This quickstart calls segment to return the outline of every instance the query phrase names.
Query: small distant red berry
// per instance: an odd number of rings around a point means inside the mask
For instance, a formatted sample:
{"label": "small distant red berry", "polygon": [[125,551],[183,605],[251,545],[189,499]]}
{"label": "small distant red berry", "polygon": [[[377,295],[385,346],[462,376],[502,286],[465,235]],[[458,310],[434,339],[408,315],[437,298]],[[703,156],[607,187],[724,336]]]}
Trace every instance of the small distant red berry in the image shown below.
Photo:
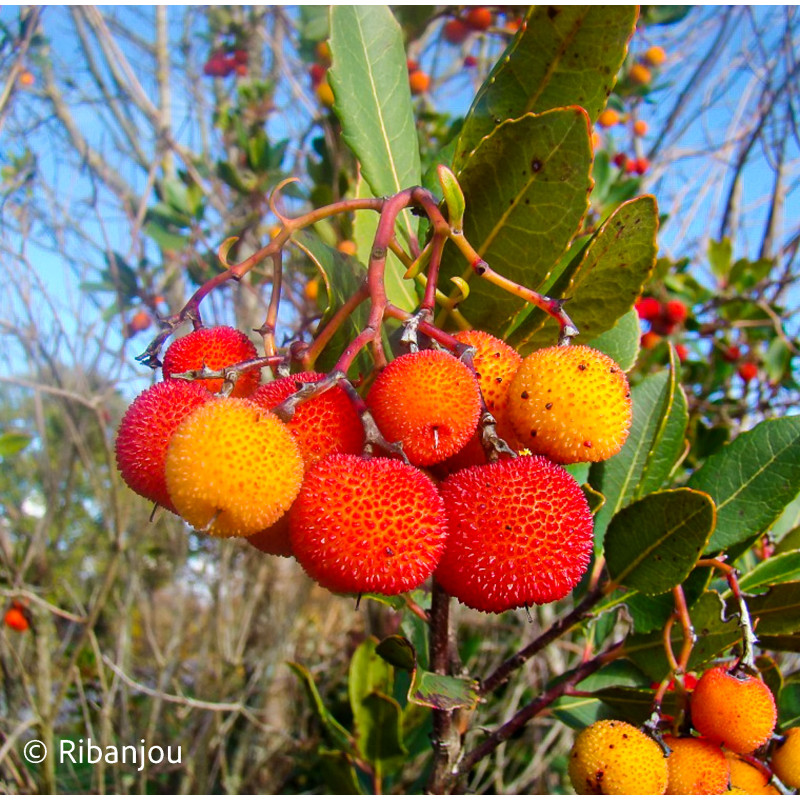
{"label": "small distant red berry", "polygon": [[477,6],[468,10],[465,16],[465,22],[472,30],[479,31],[486,31],[492,23],[493,19],[492,13],[488,7]]}
{"label": "small distant red berry", "polygon": [[4,619],[6,626],[18,632],[25,632],[30,626],[20,603],[13,603],[6,613]]}
{"label": "small distant red berry", "polygon": [[478,62],[477,58],[470,54],[465,57],[463,63],[465,67],[469,68],[473,68],[477,66]]}
{"label": "small distant red berry", "polygon": [[681,362],[685,362],[688,357],[688,349],[685,345],[681,344],[676,344],[675,347],[676,353],[680,361]]}
{"label": "small distant red berry", "polygon": [[144,310],[139,310],[130,320],[127,326],[127,335],[130,337],[149,328],[152,322],[152,318],[148,312]]}
{"label": "small distant red berry", "polygon": [[233,61],[237,64],[246,64],[248,61],[248,54],[246,50],[238,49],[233,52]]}
{"label": "small distant red berry", "polygon": [[635,170],[637,174],[642,175],[646,173],[650,167],[650,163],[648,159],[644,157],[638,157],[635,162]]}
{"label": "small distant red berry", "polygon": [[756,364],[752,362],[745,362],[740,364],[737,370],[737,373],[742,380],[747,383],[756,378],[758,374],[758,368]]}
{"label": "small distant red berry", "polygon": [[415,71],[419,69],[419,65],[417,61],[413,59],[409,58],[407,61],[407,68],[410,73]]}
{"label": "small distant red berry", "polygon": [[665,314],[669,321],[678,324],[684,321],[688,315],[688,311],[685,305],[680,300],[671,300],[666,303],[664,308]]}
{"label": "small distant red berry", "polygon": [[322,83],[325,78],[327,72],[327,68],[321,64],[315,63],[309,67],[309,75],[311,79],[312,86],[315,87]]}
{"label": "small distant red berry", "polygon": [[640,344],[642,348],[647,350],[652,349],[661,341],[661,336],[653,331],[650,331],[643,334],[640,341]]}
{"label": "small distant red berry", "polygon": [[741,348],[737,345],[731,345],[722,352],[722,358],[726,361],[730,363],[734,363],[738,361],[741,357]]}
{"label": "small distant red berry", "polygon": [[627,166],[629,159],[627,155],[623,153],[617,153],[613,159],[613,163],[619,168],[623,169]]}
{"label": "small distant red berry", "polygon": [[661,309],[661,305],[659,301],[652,297],[645,297],[638,301],[635,306],[639,318],[646,320],[651,320],[660,314]]}
{"label": "small distant red berry", "polygon": [[448,43],[456,45],[463,43],[470,34],[470,29],[461,19],[455,18],[445,23],[442,30],[442,34],[444,38]]}

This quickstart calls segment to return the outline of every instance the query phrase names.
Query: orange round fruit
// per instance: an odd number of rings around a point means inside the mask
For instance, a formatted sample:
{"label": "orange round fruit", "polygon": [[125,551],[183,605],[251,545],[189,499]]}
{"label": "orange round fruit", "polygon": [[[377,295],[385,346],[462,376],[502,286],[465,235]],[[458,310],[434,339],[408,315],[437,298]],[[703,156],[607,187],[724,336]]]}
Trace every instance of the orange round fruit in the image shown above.
{"label": "orange round fruit", "polygon": [[30,87],[34,85],[35,81],[35,76],[28,70],[23,70],[19,75],[18,79],[21,86],[26,87]]}
{"label": "orange round fruit", "polygon": [[668,781],[667,794],[721,794],[728,788],[730,773],[728,762],[721,748],[708,740],[690,737],[677,737],[666,735],[664,741],[671,751],[667,759],[668,773]]}
{"label": "orange round fruit", "polygon": [[476,430],[481,408],[480,393],[476,378],[465,364],[446,352],[435,350],[423,350],[397,357],[381,372],[368,393],[367,403],[382,434],[390,441],[401,443],[405,454],[414,465],[427,466],[440,462],[457,452],[464,446]]}
{"label": "orange round fruit", "polygon": [[643,85],[648,84],[652,79],[652,73],[646,66],[640,63],[636,63],[630,68],[629,77],[632,83]]}
{"label": "orange round fruit", "polygon": [[652,46],[644,53],[644,59],[649,65],[657,67],[664,63],[666,59],[666,53],[663,47],[657,46]]}
{"label": "orange round fruit", "polygon": [[337,249],[344,254],[352,256],[357,254],[357,246],[355,242],[351,240],[347,239],[338,243]]}
{"label": "orange round fruit", "polygon": [[122,418],[117,434],[115,446],[117,466],[125,483],[137,494],[172,511],[176,511],[167,491],[165,472],[166,453],[172,435],[186,416],[198,407],[213,400],[213,396],[198,382],[168,380],[157,384],[144,391],[133,401]]}
{"label": "orange round fruit", "polygon": [[409,82],[411,93],[414,95],[423,94],[428,90],[430,83],[430,76],[425,72],[421,70],[417,70],[409,73]]}
{"label": "orange round fruit", "polygon": [[759,677],[751,676],[740,678],[730,673],[721,665],[707,670],[700,679],[691,696],[691,718],[695,729],[710,740],[740,754],[749,754],[768,741],[775,727],[777,715],[775,701],[769,688]]}
{"label": "orange round fruit", "polygon": [[636,136],[643,136],[647,134],[648,128],[647,122],[643,120],[635,120],[633,127],[633,131]]}
{"label": "orange round fruit", "polygon": [[447,534],[447,523],[441,498],[432,480],[421,471],[401,461],[387,458],[366,459],[341,453],[314,464],[306,474],[301,491],[290,513],[291,546],[295,557],[311,578],[330,591],[346,593],[374,592],[389,595],[399,594],[417,587],[431,575],[441,556]]}
{"label": "orange round fruit", "polygon": [[[174,341],[165,352],[162,369],[164,378],[168,379],[173,375],[206,368],[216,371],[257,357],[256,348],[244,333],[228,326],[218,326],[207,328],[200,328]],[[230,396],[243,397],[252,394],[260,382],[260,369],[255,368],[240,375]],[[216,393],[222,389],[224,381],[220,378],[199,381],[209,392]]]}
{"label": "orange round fruit", "polygon": [[16,603],[12,603],[11,607],[6,612],[4,618],[4,622],[6,626],[18,632],[24,632],[28,630],[30,626],[27,618],[20,604]]}
{"label": "orange round fruit", "polygon": [[621,118],[618,112],[614,109],[608,108],[601,112],[598,117],[597,120],[598,125],[605,128],[612,127],[619,124]]}
{"label": "orange round fruit", "polygon": [[[364,431],[359,414],[345,392],[339,386],[335,386],[298,405],[291,419],[284,423],[296,440],[306,467],[334,453],[361,454],[364,444]],[[248,399],[265,410],[272,410],[300,388],[302,383],[316,383],[325,378],[323,373],[306,372],[279,379],[263,385]]]}
{"label": "orange round fruit", "polygon": [[577,794],[620,794],[624,795],[665,794],[668,778],[667,760],[658,744],[640,730],[625,722],[614,720],[601,720],[584,729],[577,737],[570,754],[568,771],[571,782]]}
{"label": "orange round fruit", "polygon": [[318,100],[325,108],[332,108],[335,101],[335,97],[332,89],[329,83],[326,80],[322,80],[315,88],[315,93]]}
{"label": "orange round fruit", "polygon": [[731,791],[735,790],[739,793],[754,794],[781,794],[778,790],[770,784],[770,774],[764,766],[760,768],[749,762],[741,756],[729,751],[724,751],[729,766]]}
{"label": "orange round fruit", "polygon": [[800,788],[800,727],[794,727],[787,730],[784,734],[783,741],[779,743],[772,755],[771,766],[780,781],[788,787],[795,788]]}
{"label": "orange round fruit", "polygon": [[612,359],[599,351],[584,345],[551,347],[536,351],[524,359],[511,384],[508,409],[511,423],[521,443],[532,452],[546,456],[560,464],[604,460],[619,452],[627,438],[632,419],[629,384],[623,371]]}
{"label": "orange round fruit", "polygon": [[307,300],[313,303],[317,300],[319,293],[319,280],[315,278],[307,282],[303,290],[304,296]]}
{"label": "orange round fruit", "polygon": [[647,331],[640,337],[640,345],[642,349],[647,350],[654,349],[661,341],[662,337],[657,333],[653,331]]}
{"label": "orange round fruit", "polygon": [[135,313],[127,325],[127,334],[129,337],[145,330],[153,323],[149,313],[142,309]]}
{"label": "orange round fruit", "polygon": [[296,441],[288,429],[276,416],[246,400],[220,397],[198,408],[183,420],[171,438],[166,457],[166,479],[169,495],[178,513],[195,528],[220,537],[252,535],[274,524],[290,507],[299,491],[303,476],[303,463]]}
{"label": "orange round fruit", "polygon": [[547,603],[563,598],[575,587],[588,566],[592,551],[593,518],[583,492],[573,477],[561,467],[540,456],[524,456],[464,469],[449,476],[439,487],[448,516],[449,534],[444,554],[436,572],[436,578],[446,591],[468,606],[480,611],[497,613],[527,605]]}

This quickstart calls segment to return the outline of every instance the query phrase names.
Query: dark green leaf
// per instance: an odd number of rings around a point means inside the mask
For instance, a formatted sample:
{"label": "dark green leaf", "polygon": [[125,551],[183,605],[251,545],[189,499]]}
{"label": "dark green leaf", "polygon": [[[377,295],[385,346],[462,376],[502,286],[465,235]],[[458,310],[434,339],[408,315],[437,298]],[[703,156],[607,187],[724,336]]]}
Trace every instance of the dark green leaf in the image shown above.
{"label": "dark green leaf", "polygon": [[739,579],[739,586],[742,591],[749,593],[767,589],[774,585],[795,581],[800,581],[800,550],[794,550],[775,555],[760,563]]}
{"label": "dark green leaf", "polygon": [[390,693],[392,688],[394,671],[389,663],[376,653],[377,640],[371,637],[364,640],[355,651],[350,662],[349,677],[348,682],[350,702],[358,728],[359,716],[359,708],[365,697],[374,692]]}
{"label": "dark green leaf", "polygon": [[800,527],[797,527],[786,533],[776,546],[775,551],[775,555],[800,549]]}
{"label": "dark green leaf", "polygon": [[324,785],[332,793],[343,795],[357,795],[364,794],[354,766],[352,756],[345,752],[339,751],[332,751],[321,747],[319,751],[320,768],[324,777]]}
{"label": "dark green leaf", "polygon": [[[721,597],[715,592],[705,592],[691,610],[691,616],[697,639],[690,656],[688,668],[693,671],[704,666],[741,639],[738,618],[723,619],[724,608]],[[648,634],[632,634],[625,641],[626,656],[644,672],[652,681],[660,681],[671,671],[664,650],[664,635],[662,629]],[[671,637],[673,653],[679,653],[683,642],[683,634],[680,624],[672,626]]]}
{"label": "dark green leaf", "polygon": [[[375,196],[390,195],[421,183],[421,168],[418,143],[408,79],[407,59],[401,29],[387,6],[357,6],[337,5],[332,7],[330,16],[332,65],[329,71],[330,83],[335,95],[335,110],[342,126],[342,137],[359,160],[361,172]],[[398,220],[405,241],[417,228],[416,222],[406,209]]]}
{"label": "dark green leaf", "polygon": [[353,753],[353,740],[349,733],[333,716],[326,707],[320,695],[313,677],[306,667],[298,663],[292,662],[287,662],[288,666],[301,680],[312,705],[314,711],[321,722],[327,735],[333,746],[348,753]]}
{"label": "dark green leaf", "polygon": [[[545,281],[573,237],[587,208],[591,149],[586,115],[581,108],[573,107],[524,117],[503,123],[481,142],[457,176],[466,197],[465,234],[467,239],[490,266],[504,277],[534,290]],[[443,260],[441,285],[446,287],[448,278],[459,275],[470,283],[470,296],[458,306],[473,326],[501,336],[524,303],[506,291],[477,276],[452,244],[448,243]]]}
{"label": "dark green leaf", "polygon": [[529,13],[525,30],[512,41],[478,92],[466,119],[459,139],[455,167],[460,170],[479,141],[505,120],[517,118],[529,112],[537,113],[569,105],[582,105],[593,122],[604,107],[626,53],[627,43],[634,31],[637,15],[634,6],[537,6]]}
{"label": "dark green leaf", "polygon": [[[575,342],[584,343],[612,328],[618,318],[630,310],[651,275],[656,259],[657,208],[653,196],[643,196],[621,205],[603,225],[584,251],[581,260],[570,265],[548,291],[550,297],[567,299],[565,307],[580,333]],[[517,327],[510,342],[519,349],[544,347],[557,338],[558,328],[556,321],[536,308],[522,324]]]}
{"label": "dark green leaf", "polygon": [[641,332],[638,315],[633,308],[617,320],[614,327],[587,343],[592,347],[604,353],[616,361],[624,372],[628,372],[634,366],[639,353]]}
{"label": "dark green leaf", "polygon": [[781,729],[785,730],[800,725],[800,680],[800,676],[794,675],[791,679],[786,682],[781,692],[778,700],[779,722]]}
{"label": "dark green leaf", "polygon": [[[758,618],[757,635],[780,635],[797,633],[800,629],[800,582],[792,582],[776,585],[765,594],[760,596],[747,598],[747,604],[752,620]],[[735,603],[732,598],[728,604],[731,612],[735,611]]]}
{"label": "dark green leaf", "polygon": [[591,484],[606,497],[606,503],[595,519],[595,540],[599,548],[611,518],[629,503],[663,486],[684,449],[684,434],[688,416],[686,399],[676,378],[676,366],[673,351],[670,369],[647,377],[632,389],[633,420],[628,440],[620,452],[608,460],[593,465],[590,474]]}
{"label": "dark green leaf", "polygon": [[414,648],[410,641],[403,636],[393,635],[383,639],[377,646],[376,653],[389,664],[393,666],[410,672],[416,668],[416,653]]}
{"label": "dark green leaf", "polygon": [[763,421],[751,430],[741,434],[732,442],[710,457],[690,478],[689,487],[708,493],[716,503],[718,514],[717,528],[709,544],[708,552],[719,552],[764,530],[781,514],[786,505],[794,499],[800,489],[800,416]]}
{"label": "dark green leaf", "polygon": [[404,755],[406,751],[402,741],[402,714],[400,706],[395,699],[380,692],[373,692],[365,697],[361,703],[362,709],[358,723],[357,733],[360,752],[371,763],[384,762]]}
{"label": "dark green leaf", "polygon": [[217,170],[217,174],[224,182],[237,191],[245,195],[254,188],[254,184],[246,182],[239,172],[233,165],[226,161],[218,161],[216,166]]}
{"label": "dark green leaf", "polygon": [[145,234],[152,238],[162,250],[181,251],[186,245],[188,241],[187,237],[179,234],[171,233],[159,224],[151,221],[145,224],[144,229]]}
{"label": "dark green leaf", "polygon": [[613,583],[633,588],[646,595],[658,595],[685,581],[701,554],[714,529],[715,514],[713,503],[707,495],[686,488],[653,493],[619,511],[610,522],[605,538],[605,555],[610,576]]}

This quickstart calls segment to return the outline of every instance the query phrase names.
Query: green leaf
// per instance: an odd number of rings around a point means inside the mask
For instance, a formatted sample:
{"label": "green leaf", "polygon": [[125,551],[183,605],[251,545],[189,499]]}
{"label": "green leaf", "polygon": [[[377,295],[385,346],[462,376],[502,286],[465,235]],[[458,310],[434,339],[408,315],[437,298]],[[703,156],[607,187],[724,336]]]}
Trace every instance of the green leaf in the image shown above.
{"label": "green leaf", "polygon": [[364,794],[353,763],[353,757],[346,752],[329,750],[325,748],[319,748],[320,769],[324,777],[324,785],[332,793],[344,795],[357,795]]}
{"label": "green leaf", "polygon": [[537,6],[529,13],[525,30],[512,41],[478,92],[459,136],[455,165],[456,170],[463,166],[472,150],[499,124],[508,119],[515,119],[529,112],[540,112],[569,105],[581,105],[593,122],[604,107],[625,56],[628,42],[635,28],[637,13],[634,6]]}
{"label": "green leaf", "polygon": [[[697,639],[690,656],[688,669],[693,672],[711,661],[742,638],[737,618],[723,619],[724,606],[721,598],[717,592],[705,592],[691,610],[691,616]],[[662,629],[649,634],[634,634],[627,637],[625,644],[626,657],[639,667],[651,680],[660,681],[669,673],[670,669],[664,650],[664,634]],[[675,624],[671,631],[672,652],[679,653],[683,642],[682,626]]]}
{"label": "green leaf", "polygon": [[779,719],[779,723],[782,730],[786,730],[790,728],[800,725],[800,679],[795,675],[785,684],[780,694],[778,703]]}
{"label": "green leaf", "polygon": [[631,502],[663,486],[684,450],[684,434],[688,418],[686,399],[676,377],[676,367],[673,350],[671,364],[669,369],[647,377],[632,390],[633,419],[628,440],[620,452],[608,460],[593,465],[590,474],[590,483],[606,497],[606,503],[595,518],[595,536],[597,547],[601,544],[607,526],[614,515]]}
{"label": "green leaf", "polygon": [[619,318],[613,327],[589,342],[590,346],[604,353],[616,361],[624,372],[628,372],[634,366],[639,353],[641,332],[638,314],[632,309]]}
{"label": "green leaf", "polygon": [[[503,123],[481,142],[457,176],[466,200],[464,233],[471,244],[496,272],[521,285],[535,289],[544,282],[575,234],[587,207],[590,187],[589,168],[591,156],[587,119],[583,109],[573,107],[524,117]],[[460,276],[470,284],[470,296],[459,305],[459,309],[475,327],[500,336],[524,303],[513,295],[477,276],[449,241],[444,252],[440,285],[445,286],[449,277]]]}
{"label": "green leaf", "polygon": [[191,208],[186,185],[181,181],[176,178],[174,179],[167,179],[163,181],[162,186],[163,196],[166,203],[172,208],[184,217],[191,217]]}
{"label": "green leaf", "polygon": [[726,279],[731,268],[732,254],[732,245],[730,239],[726,237],[719,241],[710,240],[708,244],[708,257],[710,266],[714,275],[719,278]]}
{"label": "green leaf", "polygon": [[772,556],[760,563],[750,571],[739,579],[739,586],[742,591],[750,593],[768,589],[773,585],[795,581],[800,581],[800,549]]}
{"label": "green leaf", "polygon": [[[603,225],[584,251],[581,259],[568,267],[548,292],[550,297],[567,299],[565,308],[581,334],[574,341],[583,343],[609,330],[622,315],[631,310],[636,299],[649,279],[656,262],[656,235],[658,227],[658,215],[655,199],[650,196],[643,196],[621,205]],[[510,343],[520,348],[545,346],[557,338],[558,328],[556,321],[536,308],[515,331]]]}
{"label": "green leaf", "polygon": [[685,580],[700,557],[714,529],[715,515],[713,503],[707,495],[686,488],[653,493],[619,511],[610,522],[605,537],[605,554],[612,583],[636,589],[645,595],[656,595],[667,591]]}
{"label": "green leaf", "polygon": [[[360,286],[365,274],[363,267],[356,259],[341,253],[325,244],[316,236],[306,231],[294,233],[292,240],[313,262],[321,274],[324,282],[327,299],[327,307],[319,324],[318,330],[322,329],[344,303]],[[368,314],[367,305],[362,303],[342,324],[313,366],[319,371],[327,371],[332,368],[341,353],[347,345],[366,325]],[[372,365],[366,352],[362,351],[356,358],[351,372],[357,375],[359,371],[369,372]]]}
{"label": "green leaf", "polygon": [[[406,54],[401,29],[388,6],[358,6],[334,5],[330,16],[332,65],[328,74],[335,97],[334,108],[342,126],[342,137],[360,162],[361,172],[375,196],[391,195],[422,182],[418,140],[410,94]],[[406,242],[417,229],[416,221],[406,208],[397,221]]]}
{"label": "green leaf", "polygon": [[402,711],[399,704],[394,698],[379,692],[373,692],[365,697],[361,704],[362,708],[358,738],[360,752],[371,763],[385,762],[402,756],[407,752],[402,740]]}
{"label": "green leaf", "polygon": [[414,703],[442,710],[453,710],[459,708],[474,709],[479,699],[477,681],[470,679],[437,674],[419,669],[415,675],[413,683],[409,693],[409,700]]}
{"label": "green leaf", "polygon": [[326,707],[320,695],[313,677],[307,668],[299,663],[287,662],[288,666],[301,680],[312,705],[314,711],[321,722],[333,746],[348,753],[353,753],[353,740],[349,733],[333,716]]}
{"label": "green leaf", "polygon": [[0,458],[4,459],[17,454],[26,448],[32,440],[32,436],[18,432],[8,431],[0,434]]}
{"label": "green leaf", "polygon": [[[793,634],[800,630],[800,582],[789,582],[780,584],[771,588],[766,594],[747,598],[747,604],[752,620],[758,618],[757,635],[776,635]],[[728,604],[731,611],[735,611],[735,604],[732,597]]]}
{"label": "green leaf", "polygon": [[188,237],[170,232],[161,225],[152,221],[145,224],[143,229],[145,234],[152,238],[162,250],[170,250],[179,252],[185,248],[188,242]]}
{"label": "green leaf", "polygon": [[764,421],[751,430],[741,434],[732,442],[710,457],[692,476],[688,486],[710,494],[718,509],[717,529],[709,544],[708,553],[724,550],[768,528],[800,491],[800,459],[798,453],[800,442],[800,415]]}
{"label": "green leaf", "polygon": [[383,639],[376,647],[376,653],[389,664],[400,669],[411,672],[416,668],[416,654],[415,649],[409,640],[403,636],[393,635]]}
{"label": "green leaf", "polygon": [[348,682],[350,702],[357,728],[360,721],[360,707],[366,697],[373,692],[391,693],[394,674],[392,666],[386,660],[376,653],[377,640],[371,637],[364,640],[355,651],[351,659]]}
{"label": "green leaf", "polygon": [[[652,706],[655,695],[655,690],[635,687],[615,686],[595,691],[597,699],[613,709],[618,717],[637,725],[645,722],[650,716],[652,712]],[[661,709],[664,714],[674,716],[678,710],[677,698],[675,692],[667,692],[662,703]]]}

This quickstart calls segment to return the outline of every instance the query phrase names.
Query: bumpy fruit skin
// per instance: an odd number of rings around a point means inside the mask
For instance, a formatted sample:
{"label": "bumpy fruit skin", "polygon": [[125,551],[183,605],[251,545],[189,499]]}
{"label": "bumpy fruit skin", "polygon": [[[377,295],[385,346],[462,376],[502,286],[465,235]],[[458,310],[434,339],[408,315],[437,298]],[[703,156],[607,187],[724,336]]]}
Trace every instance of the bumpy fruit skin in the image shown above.
{"label": "bumpy fruit skin", "polygon": [[[364,433],[360,418],[351,401],[340,387],[336,386],[298,405],[292,418],[284,424],[295,437],[306,467],[334,453],[360,454],[364,444]],[[305,372],[276,380],[261,386],[248,400],[267,410],[273,409],[300,388],[301,383],[316,383],[325,377],[323,373]]]}
{"label": "bumpy fruit skin", "polygon": [[752,676],[740,679],[731,674],[721,665],[707,670],[700,679],[691,696],[691,712],[692,722],[697,731],[710,740],[740,754],[749,754],[768,741],[775,727],[777,715],[775,701],[768,687],[760,678]]}
{"label": "bumpy fruit skin", "polygon": [[388,595],[402,593],[418,586],[431,575],[442,554],[447,534],[447,523],[441,498],[433,482],[421,471],[399,460],[384,458],[364,459],[350,454],[332,456],[314,465],[307,473],[300,493],[290,512],[291,547],[299,563],[316,582],[334,592],[351,593],[375,592]]}
{"label": "bumpy fruit skin", "polygon": [[464,363],[447,353],[434,350],[424,350],[399,356],[382,371],[368,393],[367,403],[381,432],[389,441],[400,442],[407,457],[415,465],[428,466],[442,461],[460,450],[467,442],[476,430],[481,408],[479,387],[474,375]]}
{"label": "bumpy fruit skin", "polygon": [[277,417],[246,400],[231,398],[216,398],[190,414],[179,426],[171,438],[166,459],[166,478],[169,495],[178,513],[196,529],[206,529],[211,535],[223,537],[252,535],[274,524],[290,507],[299,491],[303,476],[303,462],[294,437]]}
{"label": "bumpy fruit skin", "polygon": [[659,745],[652,739],[636,728],[625,722],[613,720],[601,720],[584,729],[577,737],[570,754],[568,770],[571,782],[577,794],[588,794],[657,795],[665,793],[668,779],[667,761]]}
{"label": "bumpy fruit skin", "polygon": [[512,382],[509,397],[509,419],[522,444],[534,453],[545,455],[561,464],[590,461],[602,461],[619,452],[628,436],[632,415],[629,385],[624,372],[610,357],[588,346],[552,347],[536,351],[524,359]]}
{"label": "bumpy fruit skin", "polygon": [[800,728],[794,726],[785,732],[785,739],[775,750],[772,757],[771,764],[773,770],[782,783],[791,788],[800,788]]}
{"label": "bumpy fruit skin", "polygon": [[211,401],[215,398],[198,382],[167,380],[151,387],[140,394],[128,408],[119,426],[115,445],[117,466],[125,483],[135,492],[171,511],[176,511],[167,489],[165,473],[166,452],[172,435],[184,419],[199,406]]}
{"label": "bumpy fruit skin", "polygon": [[[228,326],[217,326],[209,328],[200,328],[174,341],[164,354],[162,370],[165,379],[169,379],[172,375],[205,368],[217,370],[258,357],[255,347],[245,334]],[[246,371],[239,377],[230,396],[244,397],[253,393],[260,382],[260,369]],[[222,389],[222,378],[198,381],[214,394]]]}
{"label": "bumpy fruit skin", "polygon": [[667,794],[721,794],[728,788],[730,773],[728,762],[721,748],[707,740],[696,738],[679,738],[667,735],[663,740],[672,751],[667,759],[668,773],[668,781]]}
{"label": "bumpy fruit skin", "polygon": [[450,533],[444,555],[436,571],[436,578],[445,589],[466,605],[481,611],[498,613],[525,605],[548,603],[565,597],[576,585],[588,566],[592,549],[593,519],[586,500],[577,482],[561,467],[540,456],[525,456],[464,469],[448,477],[439,487],[447,512]]}
{"label": "bumpy fruit skin", "polygon": [[244,539],[247,543],[264,553],[284,557],[291,557],[293,553],[291,545],[289,523],[289,513],[286,513],[271,526]]}
{"label": "bumpy fruit skin", "polygon": [[761,769],[749,763],[740,756],[729,751],[724,751],[730,770],[730,777],[731,793],[760,794],[781,794],[778,790],[769,783],[770,777],[766,769]]}

